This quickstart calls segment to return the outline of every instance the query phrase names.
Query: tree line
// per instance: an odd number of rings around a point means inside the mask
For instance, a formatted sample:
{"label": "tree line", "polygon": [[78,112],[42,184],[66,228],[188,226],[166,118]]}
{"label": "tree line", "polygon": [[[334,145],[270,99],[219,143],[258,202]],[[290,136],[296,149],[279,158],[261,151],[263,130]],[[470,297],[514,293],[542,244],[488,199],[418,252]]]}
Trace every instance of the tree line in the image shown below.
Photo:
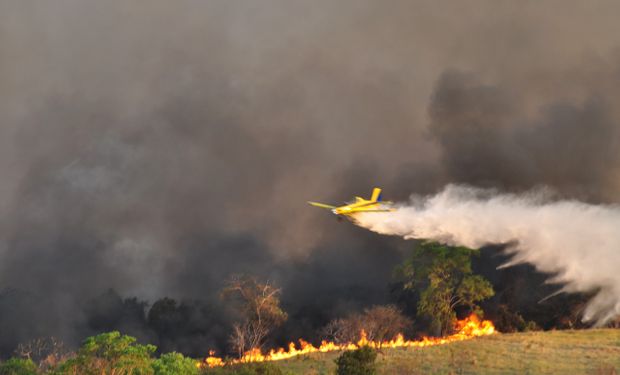
{"label": "tree line", "polygon": [[[528,282],[542,285],[545,278],[534,275],[524,266],[499,271],[483,263],[489,259],[482,250],[448,246],[436,243],[424,242],[416,245],[409,257],[395,268],[393,280],[389,286],[390,304],[371,305],[361,310],[319,322],[315,340],[326,339],[340,343],[358,340],[362,328],[371,340],[392,339],[396,333],[403,333],[410,337],[449,334],[457,318],[475,313],[493,321],[498,329],[505,332],[562,327],[577,328],[581,326],[578,313],[588,297],[583,295],[562,295],[534,305],[527,300],[538,297],[544,287],[534,289],[524,287]],[[235,275],[229,278],[220,292],[216,303],[198,300],[179,301],[169,298],[162,298],[150,305],[136,298],[123,298],[112,289],[88,302],[84,312],[89,333],[118,331],[137,338],[137,342],[148,342],[156,345],[149,348],[149,355],[176,352],[195,358],[204,357],[208,349],[215,349],[223,355],[239,356],[251,348],[264,348],[282,345],[281,335],[290,317],[281,301],[282,289],[270,282],[248,275]],[[60,351],[61,341],[47,337],[26,337],[10,346],[5,342],[1,349],[15,360],[32,360],[38,368],[48,366],[50,361],[57,363],[78,356],[79,350]],[[49,356],[50,347],[55,355]]]}

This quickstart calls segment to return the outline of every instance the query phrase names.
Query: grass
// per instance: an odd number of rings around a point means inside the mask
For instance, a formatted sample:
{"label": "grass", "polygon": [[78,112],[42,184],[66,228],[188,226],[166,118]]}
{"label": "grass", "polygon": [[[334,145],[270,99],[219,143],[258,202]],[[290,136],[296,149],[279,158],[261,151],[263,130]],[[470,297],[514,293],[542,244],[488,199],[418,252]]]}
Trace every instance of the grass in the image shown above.
{"label": "grass", "polygon": [[[594,330],[536,332],[509,334],[499,334],[446,345],[418,349],[412,348],[385,349],[376,357],[380,374],[582,374],[607,375],[620,373],[620,329],[592,329]],[[310,354],[309,355],[279,362],[281,369],[288,373],[301,374],[335,374],[335,360],[340,353]]]}

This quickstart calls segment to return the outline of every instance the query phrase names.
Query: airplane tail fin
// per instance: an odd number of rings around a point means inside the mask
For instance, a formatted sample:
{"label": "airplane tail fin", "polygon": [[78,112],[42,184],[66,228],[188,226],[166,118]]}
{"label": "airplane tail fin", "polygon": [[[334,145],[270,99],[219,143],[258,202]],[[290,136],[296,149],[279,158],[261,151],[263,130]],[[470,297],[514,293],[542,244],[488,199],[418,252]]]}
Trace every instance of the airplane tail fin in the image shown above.
{"label": "airplane tail fin", "polygon": [[381,189],[379,188],[374,188],[372,193],[371,200],[371,201],[376,202],[380,202],[382,199],[381,193]]}

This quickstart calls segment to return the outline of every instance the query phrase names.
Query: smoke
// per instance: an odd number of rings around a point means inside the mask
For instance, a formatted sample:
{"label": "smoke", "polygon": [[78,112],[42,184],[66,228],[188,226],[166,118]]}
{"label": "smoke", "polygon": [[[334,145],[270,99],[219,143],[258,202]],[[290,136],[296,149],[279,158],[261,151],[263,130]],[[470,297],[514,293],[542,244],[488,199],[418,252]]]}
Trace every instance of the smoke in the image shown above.
{"label": "smoke", "polygon": [[620,276],[617,270],[620,236],[617,229],[620,224],[620,207],[588,204],[582,202],[550,199],[549,192],[538,190],[523,194],[501,194],[494,191],[454,185],[449,185],[436,195],[423,197],[413,196],[410,205],[397,206],[396,212],[382,213],[362,213],[356,217],[358,225],[382,234],[402,236],[407,239],[424,239],[474,248],[492,244],[508,244],[507,251],[514,255],[507,265],[527,262],[533,264],[539,271],[554,275],[550,282],[563,284],[563,290],[569,292],[582,292],[599,291],[584,310],[584,320],[603,324],[620,314]]}
{"label": "smoke", "polygon": [[[37,335],[61,335],[75,343],[90,332],[81,306],[111,287],[124,296],[136,296],[151,303],[162,297],[201,299],[218,306],[217,291],[231,273],[249,273],[282,285],[291,335],[307,337],[328,319],[361,307],[384,302],[392,268],[402,260],[411,244],[335,223],[334,218],[304,204],[309,199],[338,203],[382,185],[390,199],[405,199],[412,191],[425,195],[452,181],[516,192],[547,184],[566,197],[607,203],[620,201],[618,54],[618,1],[602,1],[595,7],[576,1],[515,4],[481,0],[473,3],[394,1],[390,5],[368,0],[295,2],[290,0],[240,1],[153,0],[148,2],[79,0],[0,0],[0,290],[0,327],[12,328],[0,340],[5,355],[18,342]],[[27,297],[16,297],[15,289],[27,292]]]}

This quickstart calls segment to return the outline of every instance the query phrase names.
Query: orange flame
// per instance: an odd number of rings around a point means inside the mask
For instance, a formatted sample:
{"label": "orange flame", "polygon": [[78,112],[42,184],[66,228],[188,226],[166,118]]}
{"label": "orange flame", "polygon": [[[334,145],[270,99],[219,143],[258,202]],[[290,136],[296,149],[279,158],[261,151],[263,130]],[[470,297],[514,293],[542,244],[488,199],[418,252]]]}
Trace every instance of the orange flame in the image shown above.
{"label": "orange flame", "polygon": [[230,364],[234,364],[255,362],[274,361],[286,359],[305,354],[320,352],[322,353],[334,351],[353,350],[366,346],[377,348],[422,347],[438,345],[465,340],[481,336],[489,335],[495,333],[494,325],[488,320],[481,321],[473,314],[467,318],[459,321],[455,324],[457,332],[452,335],[440,338],[434,338],[424,337],[423,339],[414,341],[410,340],[405,340],[403,334],[398,334],[394,339],[387,341],[368,341],[365,330],[360,332],[360,340],[356,343],[351,343],[339,344],[332,342],[322,341],[320,346],[316,347],[302,339],[299,340],[299,347],[292,342],[289,344],[288,349],[282,348],[270,350],[268,353],[263,353],[259,348],[255,348],[248,351],[240,358],[235,360],[225,361],[219,357],[215,357],[213,351],[210,351],[209,356],[203,362],[199,363],[199,367],[218,367]]}

